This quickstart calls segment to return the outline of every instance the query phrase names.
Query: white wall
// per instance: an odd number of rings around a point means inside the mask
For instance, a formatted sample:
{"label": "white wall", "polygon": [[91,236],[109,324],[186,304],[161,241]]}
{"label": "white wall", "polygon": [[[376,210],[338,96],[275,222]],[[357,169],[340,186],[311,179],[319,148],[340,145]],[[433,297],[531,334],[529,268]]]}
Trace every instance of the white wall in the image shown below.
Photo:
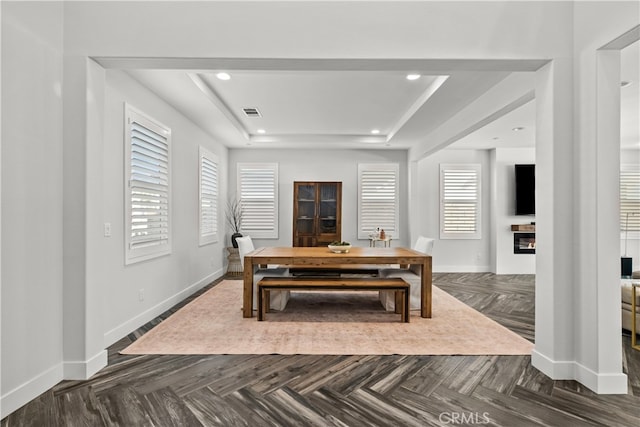
{"label": "white wall", "polygon": [[238,162],[269,162],[278,163],[279,171],[279,236],[277,240],[256,239],[256,247],[270,245],[292,246],[293,212],[293,181],[342,181],[342,239],[348,241],[357,246],[368,246],[368,240],[357,240],[357,179],[358,163],[398,163],[400,167],[400,235],[391,243],[395,246],[404,246],[408,245],[407,213],[407,151],[389,150],[284,150],[236,149],[229,152],[229,190],[233,195],[237,186],[236,173]]}
{"label": "white wall", "polygon": [[[222,236],[217,243],[199,246],[198,233],[198,151],[200,144],[219,156],[220,196],[220,215],[218,221],[219,229],[224,230],[224,202],[226,197],[227,149],[193,124],[171,107],[122,71],[110,70],[106,74],[105,112],[104,117],[103,175],[101,179],[104,195],[102,220],[111,224],[112,237],[103,237],[101,228],[94,236],[97,241],[96,249],[103,260],[101,281],[104,301],[104,314],[105,346],[109,345],[212,280],[224,274],[226,258],[225,243]],[[124,172],[123,168],[124,148],[124,106],[126,102],[172,129],[172,240],[172,251],[170,255],[128,265],[124,265]],[[138,300],[141,289],[144,294],[144,301]]]}
{"label": "white wall", "polygon": [[514,164],[535,164],[535,149],[531,148],[512,149],[498,148],[491,153],[492,161],[492,217],[494,233],[493,242],[495,249],[492,249],[492,267],[491,271],[497,274],[535,274],[535,254],[515,254],[513,250],[514,244],[513,238],[515,233],[511,231],[511,224],[528,224],[535,221],[535,215],[527,216],[515,216],[515,181]]}
{"label": "white wall", "polygon": [[1,383],[2,417],[55,384],[62,378],[62,145],[62,7],[56,3],[37,4],[28,2],[16,3],[2,2],[2,136],[2,202],[2,279]]}
{"label": "white wall", "polygon": [[[490,245],[492,234],[490,218],[492,214],[490,202],[490,167],[488,150],[467,150],[445,149],[429,156],[417,163],[417,187],[416,192],[417,200],[411,200],[416,206],[416,211],[420,217],[412,220],[415,236],[421,235],[436,239],[433,251],[433,271],[438,272],[484,272],[490,270]],[[439,212],[440,208],[439,171],[440,163],[479,163],[481,167],[481,177],[482,181],[481,190],[481,239],[440,239]]]}

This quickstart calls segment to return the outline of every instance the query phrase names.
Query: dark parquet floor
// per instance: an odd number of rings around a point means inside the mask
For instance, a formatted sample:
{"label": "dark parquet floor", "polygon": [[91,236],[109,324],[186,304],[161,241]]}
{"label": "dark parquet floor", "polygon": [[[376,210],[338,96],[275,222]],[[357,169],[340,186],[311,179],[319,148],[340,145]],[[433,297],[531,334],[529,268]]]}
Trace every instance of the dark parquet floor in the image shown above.
{"label": "dark parquet floor", "polygon": [[[623,365],[629,379],[629,393],[625,395],[597,395],[574,381],[552,381],[532,367],[529,356],[281,356],[277,355],[151,356],[122,356],[119,351],[181,306],[185,301],[109,348],[109,365],[87,381],[64,381],[1,421],[1,427],[20,426],[390,426],[447,426],[451,425],[530,426],[640,426],[640,352],[630,349],[630,335],[622,335]],[[434,274],[434,283],[456,297],[528,339],[533,340],[534,308],[534,276],[498,276],[491,274]]]}

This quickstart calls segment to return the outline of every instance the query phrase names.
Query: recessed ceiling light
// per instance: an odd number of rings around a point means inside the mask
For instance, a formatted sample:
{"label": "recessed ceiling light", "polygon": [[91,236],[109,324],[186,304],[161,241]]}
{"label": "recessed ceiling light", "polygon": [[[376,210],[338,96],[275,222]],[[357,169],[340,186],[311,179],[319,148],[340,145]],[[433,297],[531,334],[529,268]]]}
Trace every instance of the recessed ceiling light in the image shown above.
{"label": "recessed ceiling light", "polygon": [[524,127],[516,127],[512,128],[512,130],[518,132],[516,131],[521,131],[525,129]]}
{"label": "recessed ceiling light", "polygon": [[408,74],[406,77],[406,79],[411,81],[419,79],[422,76],[419,74]]}
{"label": "recessed ceiling light", "polygon": [[632,81],[621,81],[620,85],[622,88],[630,86],[632,83]]}
{"label": "recessed ceiling light", "polygon": [[257,133],[261,134],[265,134],[266,132],[266,130],[264,129],[257,129]]}
{"label": "recessed ceiling light", "polygon": [[379,134],[380,132],[380,130],[378,129],[372,129],[371,132],[371,134]]}
{"label": "recessed ceiling light", "polygon": [[230,80],[231,77],[230,74],[229,74],[225,72],[220,72],[216,74],[216,77],[220,80]]}

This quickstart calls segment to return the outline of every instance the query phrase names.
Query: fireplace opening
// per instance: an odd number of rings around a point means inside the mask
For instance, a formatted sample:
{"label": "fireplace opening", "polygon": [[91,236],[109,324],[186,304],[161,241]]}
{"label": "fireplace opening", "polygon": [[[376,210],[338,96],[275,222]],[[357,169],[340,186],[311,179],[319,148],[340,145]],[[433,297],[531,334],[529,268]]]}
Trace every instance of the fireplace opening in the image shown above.
{"label": "fireplace opening", "polygon": [[535,254],[536,242],[535,233],[514,233],[514,254]]}

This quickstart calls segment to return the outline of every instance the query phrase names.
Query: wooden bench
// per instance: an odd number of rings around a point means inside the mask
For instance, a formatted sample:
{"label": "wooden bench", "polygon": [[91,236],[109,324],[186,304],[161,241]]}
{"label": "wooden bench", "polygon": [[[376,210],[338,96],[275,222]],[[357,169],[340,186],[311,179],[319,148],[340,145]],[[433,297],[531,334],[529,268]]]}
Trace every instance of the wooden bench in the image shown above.
{"label": "wooden bench", "polygon": [[401,321],[409,323],[410,308],[409,304],[410,286],[403,278],[352,278],[330,277],[291,277],[265,277],[257,283],[258,299],[257,303],[258,309],[258,321],[262,321],[269,310],[270,302],[270,290],[287,290],[291,291],[300,290],[355,291],[396,291],[396,313],[401,313]]}

